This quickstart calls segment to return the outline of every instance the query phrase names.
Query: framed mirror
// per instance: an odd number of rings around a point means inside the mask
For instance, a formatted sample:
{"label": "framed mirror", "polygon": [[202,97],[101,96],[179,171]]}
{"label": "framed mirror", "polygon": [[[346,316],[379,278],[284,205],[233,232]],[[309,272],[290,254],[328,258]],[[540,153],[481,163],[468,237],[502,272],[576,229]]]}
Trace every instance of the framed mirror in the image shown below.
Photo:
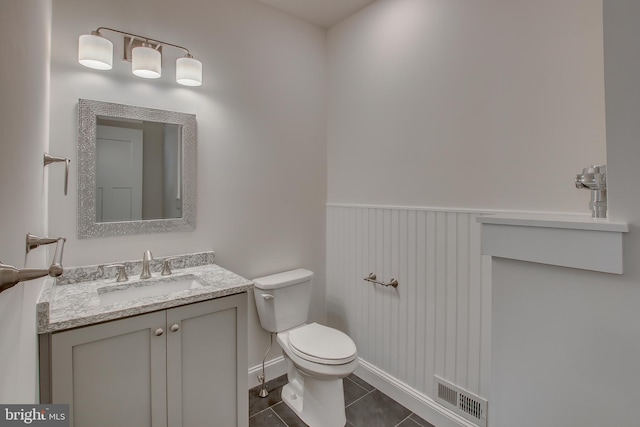
{"label": "framed mirror", "polygon": [[80,99],[78,105],[78,238],[90,238],[179,231],[190,231],[195,229],[196,204],[196,115],[127,105]]}

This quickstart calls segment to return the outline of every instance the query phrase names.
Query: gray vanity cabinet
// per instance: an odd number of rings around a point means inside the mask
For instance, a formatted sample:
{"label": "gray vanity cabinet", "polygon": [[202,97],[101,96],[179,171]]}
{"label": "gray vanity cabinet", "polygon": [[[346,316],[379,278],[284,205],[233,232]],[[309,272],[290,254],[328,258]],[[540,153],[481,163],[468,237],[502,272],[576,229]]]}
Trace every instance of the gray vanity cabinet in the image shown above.
{"label": "gray vanity cabinet", "polygon": [[72,427],[150,426],[161,427],[248,426],[247,359],[247,322],[246,293],[235,295],[51,334],[43,354],[49,353],[49,365],[44,367],[43,384],[50,394],[42,400],[54,403],[70,403]]}

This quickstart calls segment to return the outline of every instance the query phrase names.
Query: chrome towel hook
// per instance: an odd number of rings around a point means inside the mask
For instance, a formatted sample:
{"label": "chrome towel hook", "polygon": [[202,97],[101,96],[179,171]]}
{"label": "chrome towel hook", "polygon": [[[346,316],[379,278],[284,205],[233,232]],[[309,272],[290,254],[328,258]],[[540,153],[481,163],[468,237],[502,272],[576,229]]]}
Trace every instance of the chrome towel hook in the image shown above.
{"label": "chrome towel hook", "polygon": [[69,158],[55,157],[47,153],[44,153],[44,167],[52,163],[59,162],[65,162],[65,176],[64,195],[66,196],[68,193],[68,184],[69,170],[70,160]]}

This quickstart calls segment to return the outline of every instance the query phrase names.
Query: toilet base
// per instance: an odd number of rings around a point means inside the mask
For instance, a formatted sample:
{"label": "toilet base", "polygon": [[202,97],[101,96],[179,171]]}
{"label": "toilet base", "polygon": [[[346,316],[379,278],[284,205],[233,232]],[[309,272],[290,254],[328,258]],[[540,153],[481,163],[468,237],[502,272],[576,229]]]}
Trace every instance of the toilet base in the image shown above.
{"label": "toilet base", "polygon": [[281,396],[283,401],[296,413],[301,420],[311,427],[344,427],[346,423],[343,388],[343,381],[341,377],[329,380],[313,378],[297,371],[289,359],[288,363],[288,377],[289,383],[283,387]]}

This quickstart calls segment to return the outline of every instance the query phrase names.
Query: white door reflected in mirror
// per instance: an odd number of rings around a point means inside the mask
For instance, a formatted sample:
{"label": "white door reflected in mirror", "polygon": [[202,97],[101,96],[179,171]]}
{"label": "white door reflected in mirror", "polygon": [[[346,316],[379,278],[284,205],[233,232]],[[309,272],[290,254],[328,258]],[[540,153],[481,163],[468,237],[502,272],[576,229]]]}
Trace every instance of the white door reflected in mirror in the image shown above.
{"label": "white door reflected in mirror", "polygon": [[156,122],[126,120],[98,117],[96,130],[96,223],[178,218],[182,217],[181,178],[181,132],[180,125]]}
{"label": "white door reflected in mirror", "polygon": [[97,160],[96,167],[96,222],[102,222],[142,220],[142,200],[143,130],[98,125],[96,139]]}

